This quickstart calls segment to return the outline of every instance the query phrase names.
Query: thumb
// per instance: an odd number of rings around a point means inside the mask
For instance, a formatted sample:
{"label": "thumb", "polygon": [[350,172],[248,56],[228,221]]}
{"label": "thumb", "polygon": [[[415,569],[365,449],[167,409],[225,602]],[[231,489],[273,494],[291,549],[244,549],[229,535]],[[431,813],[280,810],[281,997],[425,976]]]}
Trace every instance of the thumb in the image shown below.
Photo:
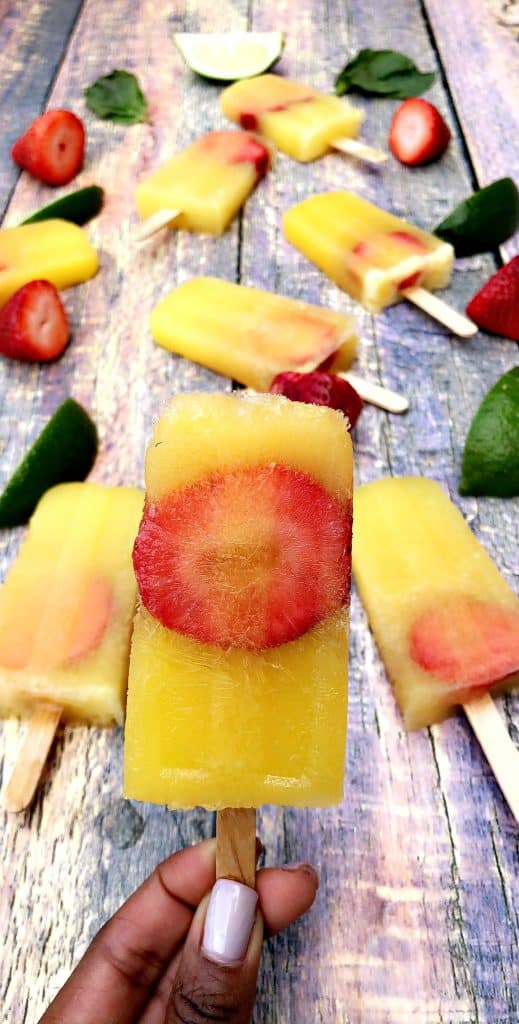
{"label": "thumb", "polygon": [[194,917],[186,940],[169,1000],[165,1024],[198,1024],[209,1021],[217,1021],[223,1024],[249,1024],[254,1002],[263,935],[263,921],[257,906],[258,897],[256,891],[238,882],[227,879],[219,879],[208,896],[202,901]]}

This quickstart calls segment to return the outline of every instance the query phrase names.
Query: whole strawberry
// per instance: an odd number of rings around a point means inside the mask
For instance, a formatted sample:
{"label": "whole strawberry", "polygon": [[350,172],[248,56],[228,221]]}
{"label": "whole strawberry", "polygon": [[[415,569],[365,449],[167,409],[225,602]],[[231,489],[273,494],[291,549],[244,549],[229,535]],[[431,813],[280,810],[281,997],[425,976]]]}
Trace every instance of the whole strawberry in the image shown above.
{"label": "whole strawberry", "polygon": [[0,310],[0,354],[18,360],[34,362],[45,362],[57,358],[63,351],[67,344],[70,334],[68,320],[59,295],[53,284],[44,280],[36,280],[26,284],[16,292]]}
{"label": "whole strawberry", "polygon": [[427,100],[415,97],[407,100],[399,107],[393,117],[389,132],[389,146],[394,156],[402,163],[409,166],[416,166],[431,162],[443,154],[451,138],[451,132],[437,108]]}
{"label": "whole strawberry", "polygon": [[57,109],[48,111],[36,119],[12,147],[11,154],[15,162],[37,179],[47,184],[56,186],[66,184],[72,180],[83,165],[85,145],[85,131],[81,120],[69,110]]}
{"label": "whole strawberry", "polygon": [[478,326],[491,333],[500,335],[519,342],[519,254],[494,274],[473,297],[466,309],[467,314]]}
{"label": "whole strawberry", "polygon": [[324,405],[342,411],[348,420],[350,429],[355,426],[363,407],[363,401],[353,387],[346,381],[336,375],[321,371],[316,371],[307,373],[287,372],[278,374],[274,379],[269,389],[271,393],[283,395],[292,400],[310,404]]}

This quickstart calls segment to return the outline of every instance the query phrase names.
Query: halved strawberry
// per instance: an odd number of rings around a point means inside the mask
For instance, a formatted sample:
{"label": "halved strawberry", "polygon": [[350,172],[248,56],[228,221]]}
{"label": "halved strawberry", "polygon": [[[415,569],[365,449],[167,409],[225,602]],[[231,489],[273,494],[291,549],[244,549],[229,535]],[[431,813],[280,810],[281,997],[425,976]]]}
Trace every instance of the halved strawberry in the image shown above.
{"label": "halved strawberry", "polygon": [[271,155],[267,147],[253,135],[247,133],[234,131],[215,131],[207,134],[202,141],[202,147],[229,164],[248,162],[254,165],[258,176],[263,177],[270,166]]}
{"label": "halved strawberry", "polygon": [[349,592],[349,559],[351,528],[351,508],[338,502],[306,473],[284,465],[272,464],[213,475],[156,503],[147,503],[134,550],[134,564],[143,605],[165,626],[199,641],[225,648],[238,648],[258,651],[294,640],[347,601]]}
{"label": "halved strawberry", "polygon": [[409,648],[412,659],[419,665],[442,681],[468,688],[482,688],[489,687],[519,670],[519,611],[495,605],[469,597],[462,596],[449,599],[425,611],[412,626],[409,637]]}
{"label": "halved strawberry", "polygon": [[69,110],[57,109],[48,111],[36,119],[12,147],[11,154],[15,162],[37,179],[47,184],[56,186],[66,184],[72,180],[83,165],[85,145],[85,131],[81,120]]}
{"label": "halved strawberry", "polygon": [[347,419],[349,429],[353,428],[358,419],[364,404],[361,398],[355,390],[349,383],[338,376],[321,370],[311,372],[301,373],[287,371],[279,374],[275,377],[269,389],[271,393],[283,395],[292,400],[310,404],[324,405],[342,411]]}
{"label": "halved strawberry", "polygon": [[36,280],[28,283],[18,290],[0,310],[0,353],[10,358],[34,362],[45,362],[56,358],[62,353],[68,342],[70,333],[68,319],[59,295],[53,284],[44,280]]}
{"label": "halved strawberry", "polygon": [[473,321],[486,331],[519,341],[519,254],[494,274],[474,296],[467,306],[466,312]]}
{"label": "halved strawberry", "polygon": [[397,110],[392,119],[389,132],[389,145],[393,154],[401,163],[411,166],[421,165],[432,161],[443,154],[451,138],[451,132],[437,108],[427,100],[415,97],[406,100]]}

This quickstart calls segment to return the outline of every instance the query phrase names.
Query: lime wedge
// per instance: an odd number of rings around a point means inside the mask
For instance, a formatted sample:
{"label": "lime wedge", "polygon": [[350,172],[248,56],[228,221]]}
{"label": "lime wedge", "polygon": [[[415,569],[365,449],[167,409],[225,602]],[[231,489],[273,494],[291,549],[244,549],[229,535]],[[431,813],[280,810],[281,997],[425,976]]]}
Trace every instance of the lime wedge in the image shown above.
{"label": "lime wedge", "polygon": [[284,36],[282,32],[229,32],[225,33],[176,33],[173,38],[186,64],[199,75],[216,80],[231,81],[260,74],[268,70],[280,57],[284,46]]}
{"label": "lime wedge", "polygon": [[461,480],[458,491],[463,495],[511,497],[519,495],[519,366],[501,376],[484,398],[471,424],[464,448]]}

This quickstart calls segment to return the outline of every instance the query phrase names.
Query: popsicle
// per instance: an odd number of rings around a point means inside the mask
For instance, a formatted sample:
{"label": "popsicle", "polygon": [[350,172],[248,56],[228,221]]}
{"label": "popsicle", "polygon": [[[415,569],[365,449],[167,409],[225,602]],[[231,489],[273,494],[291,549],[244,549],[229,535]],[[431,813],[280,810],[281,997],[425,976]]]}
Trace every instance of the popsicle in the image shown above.
{"label": "popsicle", "polygon": [[294,403],[277,395],[226,395],[212,394],[179,395],[160,419],[146,457],[146,507],[133,554],[141,599],[132,640],[125,741],[125,796],[181,808],[252,808],[266,802],[304,806],[326,806],[342,799],[347,697],[347,654],[352,468],[351,442],[341,413],[324,407]]}
{"label": "popsicle", "polygon": [[404,298],[414,302],[461,336],[469,337],[477,331],[477,326],[429,292],[448,286],[455,254],[451,245],[347,191],[336,191],[310,197],[288,210],[283,217],[284,232],[288,240],[344,290],[371,312],[376,313]]}
{"label": "popsicle", "polygon": [[519,816],[519,755],[490,697],[519,685],[519,601],[440,485],[430,479],[412,478],[385,478],[357,488],[355,496],[355,534],[353,548],[353,572],[407,729],[417,729],[442,720],[459,705],[463,705],[514,813]]}
{"label": "popsicle", "polygon": [[169,226],[196,232],[219,235],[224,232],[257,183],[268,171],[271,161],[270,149],[254,134],[231,131],[208,132],[138,184],[135,195],[137,210],[141,219],[148,218],[136,236],[139,240],[148,237],[162,227]]}
{"label": "popsicle", "polygon": [[75,224],[57,219],[9,228],[0,229],[0,307],[4,304],[17,290],[30,281],[38,279],[48,280],[59,289],[83,282],[94,276],[98,268],[98,258],[84,231]]}
{"label": "popsicle", "polygon": [[321,157],[332,148],[339,149],[352,155],[378,162],[387,159],[387,154],[355,141],[365,114],[348,101],[274,74],[265,74],[235,82],[223,91],[220,98],[222,111],[230,120],[239,124],[242,128],[259,132],[290,157],[301,162],[309,162]]}
{"label": "popsicle", "polygon": [[34,732],[39,733],[42,719],[47,720],[49,708],[57,712],[49,723],[48,749],[60,717],[69,722],[109,726],[123,721],[132,616],[135,609],[136,589],[131,560],[131,550],[142,510],[143,494],[134,488],[101,486],[93,483],[71,483],[54,486],[42,497],[30,522],[28,534],[0,592],[0,716],[32,716],[25,751],[19,761],[6,793],[8,809],[16,810],[21,776],[25,787],[28,756],[33,757]]}

